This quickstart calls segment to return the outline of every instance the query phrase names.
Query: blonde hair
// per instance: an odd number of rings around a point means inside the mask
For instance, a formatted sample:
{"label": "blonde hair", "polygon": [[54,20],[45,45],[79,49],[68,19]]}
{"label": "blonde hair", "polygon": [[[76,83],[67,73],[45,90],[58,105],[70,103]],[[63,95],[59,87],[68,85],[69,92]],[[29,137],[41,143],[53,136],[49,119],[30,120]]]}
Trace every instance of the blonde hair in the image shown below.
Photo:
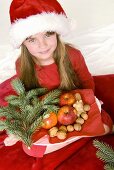
{"label": "blonde hair", "polygon": [[[68,56],[67,49],[67,45],[64,44],[60,39],[58,35],[57,36],[57,47],[55,51],[54,52],[53,57],[58,67],[58,69],[60,76],[60,84],[59,88],[63,90],[70,90],[78,88],[81,88],[81,86],[76,74],[77,73],[75,73],[69,58]],[[31,55],[28,50],[24,45],[22,45],[21,50],[21,56],[18,58],[19,66],[20,64],[19,68],[20,78],[25,86],[27,90],[29,90],[33,88],[41,87],[37,77],[36,74],[35,67],[35,63],[33,59],[35,57]]]}

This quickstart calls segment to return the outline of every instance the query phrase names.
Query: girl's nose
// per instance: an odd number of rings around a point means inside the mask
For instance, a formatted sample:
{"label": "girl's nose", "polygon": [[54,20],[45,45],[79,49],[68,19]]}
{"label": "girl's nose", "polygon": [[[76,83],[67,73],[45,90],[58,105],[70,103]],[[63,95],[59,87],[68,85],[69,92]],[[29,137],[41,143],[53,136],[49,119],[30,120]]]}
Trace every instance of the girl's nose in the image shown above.
{"label": "girl's nose", "polygon": [[40,48],[45,48],[47,45],[47,43],[44,37],[43,37],[39,39],[38,40],[38,44]]}

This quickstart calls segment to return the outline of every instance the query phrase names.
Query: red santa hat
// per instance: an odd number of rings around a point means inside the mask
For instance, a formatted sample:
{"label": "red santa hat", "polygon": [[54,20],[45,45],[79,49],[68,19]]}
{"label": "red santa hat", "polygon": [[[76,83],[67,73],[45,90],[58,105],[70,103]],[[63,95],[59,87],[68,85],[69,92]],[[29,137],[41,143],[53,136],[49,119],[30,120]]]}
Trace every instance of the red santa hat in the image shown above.
{"label": "red santa hat", "polygon": [[64,38],[72,29],[73,25],[72,26],[72,21],[66,16],[65,12],[57,0],[13,0],[10,7],[10,18],[11,22],[10,37],[11,42],[14,47],[15,48],[19,48],[20,46],[26,38],[39,32],[49,31],[53,31],[58,33],[58,34]]}

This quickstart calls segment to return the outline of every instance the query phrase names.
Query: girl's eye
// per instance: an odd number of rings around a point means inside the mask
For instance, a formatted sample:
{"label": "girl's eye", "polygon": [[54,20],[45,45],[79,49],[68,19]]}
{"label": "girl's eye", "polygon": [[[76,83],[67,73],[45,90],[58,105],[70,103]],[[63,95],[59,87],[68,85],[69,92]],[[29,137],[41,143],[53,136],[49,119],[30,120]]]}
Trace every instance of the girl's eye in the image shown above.
{"label": "girl's eye", "polygon": [[55,34],[55,32],[49,31],[47,32],[46,32],[45,36],[48,37],[49,37]]}
{"label": "girl's eye", "polygon": [[30,38],[29,40],[28,38],[28,42],[35,42],[35,39],[34,38]]}

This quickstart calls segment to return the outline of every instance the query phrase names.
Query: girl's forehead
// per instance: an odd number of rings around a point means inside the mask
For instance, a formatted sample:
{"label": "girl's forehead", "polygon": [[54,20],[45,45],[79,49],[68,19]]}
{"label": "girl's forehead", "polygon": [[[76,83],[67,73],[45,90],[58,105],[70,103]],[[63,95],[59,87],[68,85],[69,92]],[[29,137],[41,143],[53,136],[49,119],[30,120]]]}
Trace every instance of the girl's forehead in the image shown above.
{"label": "girl's forehead", "polygon": [[44,32],[40,32],[30,36],[30,37],[27,38],[34,38],[40,36],[42,36],[51,31],[46,31]]}
{"label": "girl's forehead", "polygon": [[25,39],[34,38],[35,38],[43,36],[47,34],[47,33],[52,34],[56,32],[50,31],[43,31],[45,32],[40,32],[30,36]]}

